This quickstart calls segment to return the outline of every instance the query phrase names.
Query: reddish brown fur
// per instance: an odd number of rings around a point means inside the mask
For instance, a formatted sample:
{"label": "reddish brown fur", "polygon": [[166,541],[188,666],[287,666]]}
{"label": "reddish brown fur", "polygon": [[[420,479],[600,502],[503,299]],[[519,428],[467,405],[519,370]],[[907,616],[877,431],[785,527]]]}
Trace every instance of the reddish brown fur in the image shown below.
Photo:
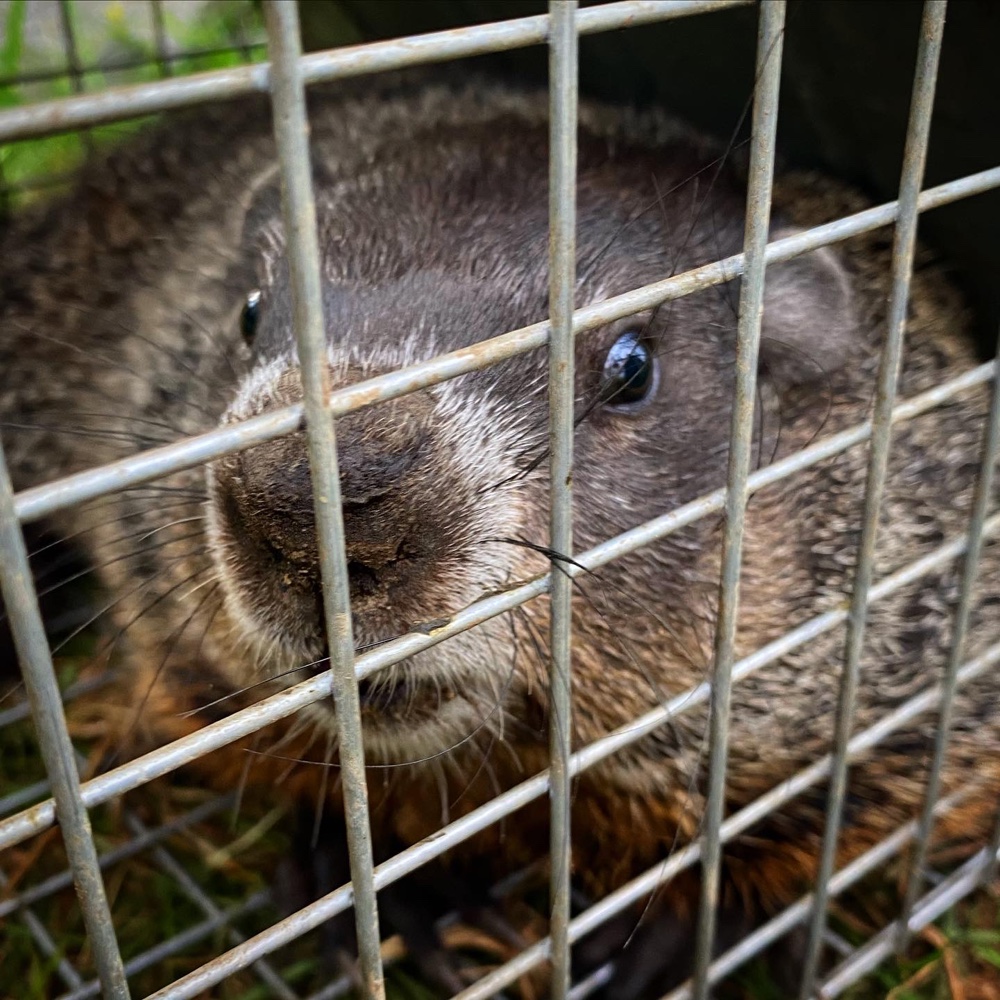
{"label": "reddish brown fur", "polygon": [[[0,315],[0,409],[34,429],[3,434],[19,489],[136,450],[158,420],[175,437],[297,399],[284,247],[266,118],[252,110],[241,117],[211,114],[92,175],[75,200],[2,236],[0,259],[28,246]],[[544,99],[484,85],[414,91],[385,89],[319,101],[314,122],[331,378],[339,386],[541,319],[547,310]],[[59,516],[57,528],[81,536],[112,596],[128,693],[114,722],[143,748],[191,733],[212,713],[227,713],[307,674],[273,677],[323,655],[316,561],[308,551],[311,511],[301,435],[163,481],[186,491],[169,510],[137,492]],[[340,422],[357,642],[372,643],[451,614],[480,597],[546,571],[546,557],[511,540],[543,545],[547,536],[545,352],[536,352],[387,407],[372,407]],[[444,643],[383,674],[365,712],[374,830],[380,854],[417,841],[546,766],[548,604],[544,597],[511,615]],[[712,289],[580,337],[577,353],[579,405],[596,399],[609,349],[638,328],[659,353],[662,384],[646,408],[593,407],[576,430],[576,546],[579,551],[723,484],[732,388],[733,309]],[[574,599],[574,745],[594,740],[705,680],[711,666],[721,530],[718,514],[578,581]],[[719,151],[660,116],[637,117],[584,104],[581,136],[580,305],[739,250],[743,205],[739,170],[721,174],[704,212],[692,179]],[[885,319],[890,246],[883,230],[769,272],[757,455],[760,464],[868,418]],[[737,653],[743,657],[820,612],[843,605],[851,586],[867,459],[859,446],[755,495],[748,510]],[[580,885],[597,897],[651,866],[696,834],[704,803],[704,703],[578,778],[574,802],[574,868]],[[829,750],[844,636],[838,628],[735,685],[727,805],[735,812]],[[896,430],[876,570],[882,577],[966,528],[986,392],[980,390]],[[872,608],[856,724],[865,727],[938,678],[946,659],[957,572],[953,565]],[[822,788],[742,836],[727,854],[727,899],[767,912],[809,888],[822,830]],[[329,705],[209,756],[198,773],[224,789],[242,783],[314,804],[328,776],[322,763],[332,754]],[[933,719],[925,714],[854,768],[840,859],[846,862],[913,815],[921,803]],[[976,843],[1000,792],[1000,702],[995,679],[986,675],[961,693],[945,790],[980,783],[938,833]],[[902,394],[912,396],[973,365],[964,304],[939,271],[922,257],[913,285]],[[453,851],[449,864],[509,869],[547,850],[545,797]],[[809,226],[862,208],[857,195],[818,176],[789,175],[775,183],[775,227]],[[1000,553],[988,545],[967,656],[982,652],[997,628]],[[250,354],[238,341],[239,306],[253,287],[264,289],[262,331]],[[659,898],[689,914],[697,875],[679,877]],[[369,562],[416,570],[394,592]],[[108,198],[116,207],[114,237],[90,223]],[[247,692],[188,718],[184,714],[240,687]],[[170,542],[142,556],[135,537]],[[385,545],[369,536],[379,524],[394,525]],[[266,499],[292,482],[281,506]]]}

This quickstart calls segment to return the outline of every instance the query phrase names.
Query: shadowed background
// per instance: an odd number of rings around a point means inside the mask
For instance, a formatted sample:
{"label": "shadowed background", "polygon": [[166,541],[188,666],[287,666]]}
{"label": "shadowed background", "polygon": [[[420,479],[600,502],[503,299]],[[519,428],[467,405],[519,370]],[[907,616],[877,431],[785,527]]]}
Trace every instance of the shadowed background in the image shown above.
{"label": "shadowed background", "polygon": [[[922,0],[790,0],[788,11],[779,124],[779,148],[789,166],[818,168],[853,183],[879,203],[897,196]],[[752,92],[757,9],[751,6],[581,38],[580,70],[583,93],[638,105],[659,104],[705,130],[729,138]],[[949,5],[925,183],[929,187],[1000,163],[1000,4],[992,0],[953,0]],[[547,6],[538,0],[310,0],[300,6],[307,46],[314,49],[354,41],[368,41],[541,13]],[[993,351],[1000,311],[1000,192],[993,191],[923,215],[920,235],[951,261],[979,316],[978,333],[982,352]],[[548,52],[539,46],[470,61],[501,73],[545,82]],[[740,137],[749,135],[748,120]]]}

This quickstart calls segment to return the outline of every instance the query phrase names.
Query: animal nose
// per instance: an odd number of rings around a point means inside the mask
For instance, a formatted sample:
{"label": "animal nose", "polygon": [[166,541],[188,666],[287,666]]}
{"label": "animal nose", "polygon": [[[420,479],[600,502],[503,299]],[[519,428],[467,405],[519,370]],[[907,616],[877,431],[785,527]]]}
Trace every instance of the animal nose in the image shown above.
{"label": "animal nose", "polygon": [[417,556],[419,527],[406,500],[406,484],[411,473],[418,466],[427,443],[424,404],[418,399],[407,399],[387,409],[385,413],[357,414],[342,421],[338,428],[338,444],[345,537],[352,596],[358,598],[374,595],[399,578],[403,564]]}
{"label": "animal nose", "polygon": [[[338,455],[351,597],[359,601],[377,596],[384,602],[390,599],[392,588],[405,578],[411,580],[427,547],[421,544],[418,519],[406,501],[407,484],[421,461],[428,443],[428,403],[411,396],[387,406],[351,415],[338,422]],[[284,586],[320,597],[320,575],[312,489],[305,432],[245,451],[224,484],[230,497],[230,527],[238,544],[247,544],[268,561]]]}
{"label": "animal nose", "polygon": [[401,481],[417,462],[426,442],[427,434],[421,411],[423,407],[418,400],[404,399],[390,406],[385,413],[377,412],[352,414],[338,422],[337,433],[342,502],[345,508],[358,512],[372,505],[377,505],[395,491]]}

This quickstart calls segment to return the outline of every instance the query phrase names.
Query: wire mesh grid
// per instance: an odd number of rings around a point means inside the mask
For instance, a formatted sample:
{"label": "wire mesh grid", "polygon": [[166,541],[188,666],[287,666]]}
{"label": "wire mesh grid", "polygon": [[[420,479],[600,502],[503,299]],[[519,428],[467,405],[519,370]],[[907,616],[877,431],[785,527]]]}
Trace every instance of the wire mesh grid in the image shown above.
{"label": "wire mesh grid", "polygon": [[[160,3],[150,5],[158,80],[91,92],[66,5],[60,7],[66,66],[19,77],[17,83],[68,80],[73,95],[0,110],[0,144],[96,126],[256,90],[272,94],[288,227],[298,349],[306,379],[304,402],[16,494],[0,459],[0,574],[29,700],[2,710],[0,726],[21,726],[32,713],[48,775],[0,798],[0,849],[11,849],[60,825],[69,868],[20,888],[4,865],[0,919],[17,920],[52,963],[67,997],[129,997],[127,977],[209,939],[225,951],[152,995],[175,998],[199,996],[239,969],[250,968],[275,997],[299,997],[271,956],[280,947],[354,906],[365,995],[385,995],[376,892],[545,794],[552,806],[552,933],[463,991],[463,1000],[496,995],[534,967],[552,962],[552,996],[585,997],[603,984],[607,969],[571,985],[569,954],[573,943],[684,870],[700,865],[702,890],[694,978],[669,997],[706,997],[711,986],[797,926],[810,929],[802,996],[835,997],[994,872],[998,839],[926,890],[928,846],[934,818],[961,803],[962,790],[939,799],[939,782],[955,690],[998,667],[1000,642],[970,660],[962,656],[979,553],[1000,531],[1000,514],[990,513],[991,477],[1000,452],[999,362],[982,365],[902,402],[895,395],[919,213],[1000,186],[1000,166],[921,191],[945,12],[943,0],[926,2],[899,200],[767,243],[785,4],[774,0],[761,4],[744,252],[574,311],[576,48],[578,35],[723,9],[729,0],[624,0],[578,10],[575,3],[555,0],[549,14],[303,56],[294,3],[266,2],[268,61],[174,77],[171,69],[185,54],[170,51]],[[316,503],[332,669],[143,756],[95,776],[70,739],[61,702],[107,683],[107,677],[86,677],[60,694],[32,585],[20,524],[301,429],[309,431],[311,468],[328,502]],[[304,88],[311,83],[547,42],[551,55],[551,319],[331,393],[326,382],[318,257],[305,124]],[[333,421],[329,420],[547,345],[551,360],[552,549],[564,555],[549,573],[473,603],[432,633],[412,633],[354,655]],[[583,552],[571,553],[572,340],[589,329],[740,276],[739,371],[727,486]],[[551,766],[376,867],[372,858],[357,681],[546,593],[553,601]],[[206,797],[165,824],[151,826],[118,800],[123,795],[332,694],[338,710],[352,881],[283,920],[255,931],[270,899],[265,888],[223,907],[192,876],[171,843],[233,806],[233,796]],[[569,597],[574,579],[715,512],[726,512],[721,600],[712,678],[575,752],[569,744]],[[765,267],[890,224],[895,226],[890,319],[873,419],[752,472],[749,448]],[[870,443],[865,521],[852,602],[815,617],[748,656],[737,658],[734,645],[743,513],[753,493],[856,445]],[[711,707],[710,778],[705,830],[698,840],[573,917],[569,891],[569,800],[572,778],[706,702]],[[728,818],[724,811],[729,689],[768,664],[845,623],[848,637],[835,744],[830,754]],[[893,428],[991,381],[993,400],[969,530],[887,577],[872,579],[879,510]],[[713,953],[721,847],[804,791],[829,784],[827,831],[817,888],[723,953]],[[862,732],[851,726],[867,609],[906,585],[962,559],[961,592],[948,671],[941,680]],[[837,872],[833,866],[848,764],[918,716],[936,710],[941,721],[924,812]],[[108,873],[118,861],[145,853],[188,899],[201,919],[124,961],[108,902]],[[916,856],[901,916],[860,947],[849,946],[826,928],[827,902],[914,844]],[[66,958],[34,907],[73,882],[76,887],[98,978],[88,982]],[[89,814],[111,806],[128,839],[98,854]],[[840,963],[819,982],[822,945],[841,951]],[[344,976],[311,997],[339,996],[354,985]],[[256,40],[232,46],[246,57],[262,53]],[[33,186],[0,180],[7,194]]]}
{"label": "wire mesh grid", "polygon": [[[263,26],[252,5],[223,2],[210,19],[205,17],[206,3],[170,0],[121,5],[109,2],[74,4],[69,0],[29,3],[12,0],[0,6],[0,23],[3,33],[3,52],[0,56],[0,105],[7,108],[71,94],[91,94],[115,87],[213,68],[261,61],[266,53]],[[6,213],[67,186],[79,165],[94,152],[120,141],[137,123],[123,122],[108,128],[86,128],[29,143],[7,143],[0,154],[0,206]]]}

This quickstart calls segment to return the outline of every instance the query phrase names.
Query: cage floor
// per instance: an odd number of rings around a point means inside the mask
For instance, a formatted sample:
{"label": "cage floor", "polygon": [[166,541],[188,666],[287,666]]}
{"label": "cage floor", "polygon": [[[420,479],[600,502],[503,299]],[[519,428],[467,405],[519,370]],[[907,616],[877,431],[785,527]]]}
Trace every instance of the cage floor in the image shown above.
{"label": "cage floor", "polygon": [[[133,996],[144,996],[268,926],[281,915],[274,893],[277,870],[291,847],[291,820],[286,806],[207,791],[181,771],[91,812],[94,833]],[[0,924],[5,944],[0,951],[0,996],[79,999],[100,994],[57,828],[0,855]],[[918,935],[907,956],[887,963],[843,994],[852,1000],[874,1000],[878,997],[974,1000],[1000,996],[1000,882],[975,893]],[[323,963],[322,932],[315,932],[227,980],[216,995],[227,1000],[271,997],[316,1000],[353,994],[352,978]],[[85,656],[61,658],[58,664],[82,776],[115,763],[103,718],[113,705],[109,672]],[[48,788],[25,702],[17,684],[9,681],[0,708],[0,818],[46,797]],[[891,866],[881,869],[832,904],[830,954],[842,959],[869,941],[899,909],[898,873]],[[443,912],[438,927],[470,982],[515,956],[513,944]],[[396,1000],[428,1000],[439,992],[422,980],[400,936],[383,941],[388,994]],[[786,995],[772,964],[758,959],[737,971],[718,994],[724,1000],[773,1000]],[[528,946],[546,935],[546,923],[534,879],[506,891],[505,910]],[[526,977],[508,994],[532,1000],[545,994],[541,977]],[[579,998],[601,983],[599,974],[574,991]],[[937,856],[938,869],[945,873],[961,859]]]}

